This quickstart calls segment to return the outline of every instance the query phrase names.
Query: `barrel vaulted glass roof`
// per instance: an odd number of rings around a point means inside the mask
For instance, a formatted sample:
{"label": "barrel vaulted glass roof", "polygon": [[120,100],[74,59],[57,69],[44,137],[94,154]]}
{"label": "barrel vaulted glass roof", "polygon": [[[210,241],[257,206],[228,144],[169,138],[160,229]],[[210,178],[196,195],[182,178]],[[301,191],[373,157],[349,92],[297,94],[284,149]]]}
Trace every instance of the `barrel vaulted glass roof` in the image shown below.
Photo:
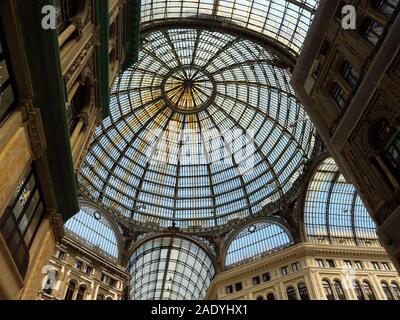
{"label": "barrel vaulted glass roof", "polygon": [[190,241],[184,239],[173,237],[161,237],[146,242],[139,247],[133,254],[129,262],[128,269],[131,273],[130,284],[130,298],[134,300],[200,300],[204,298],[207,290],[215,274],[215,270],[211,259],[198,245]]}
{"label": "barrel vaulted glass roof", "polygon": [[283,249],[294,243],[292,237],[288,231],[280,225],[273,222],[265,221],[248,225],[237,234],[229,245],[229,248],[226,254],[226,260],[225,265],[229,268],[272,253]]}
{"label": "barrel vaulted glass roof", "polygon": [[153,23],[161,20],[172,20],[193,19],[222,20],[226,23],[248,29],[266,36],[276,41],[285,48],[290,50],[298,55],[320,0],[182,0],[142,0],[142,6],[141,15],[143,24]]}
{"label": "barrel vaulted glass roof", "polygon": [[95,209],[87,206],[81,205],[81,210],[67,221],[64,226],[68,233],[74,236],[87,245],[92,248],[100,249],[100,253],[102,253],[115,259],[118,259],[118,245],[116,235],[108,220],[104,216],[102,213]]}
{"label": "barrel vaulted glass roof", "polygon": [[[98,201],[139,222],[156,224],[165,227],[175,223],[180,228],[197,227],[205,228],[223,225],[234,219],[240,219],[260,213],[263,207],[278,200],[288,192],[303,171],[305,160],[309,159],[314,147],[314,127],[310,121],[303,121],[307,115],[298,102],[290,85],[290,73],[275,55],[259,44],[232,35],[196,29],[174,29],[151,32],[145,35],[138,63],[127,70],[118,78],[112,89],[110,106],[111,114],[97,129],[79,177],[80,185]],[[134,210],[137,206],[141,207],[140,211]]]}
{"label": "barrel vaulted glass roof", "polygon": [[348,245],[379,245],[376,233],[376,225],[369,215],[353,185],[347,182],[344,177],[340,172],[335,162],[332,158],[328,158],[320,164],[311,181],[308,188],[304,210],[304,217],[306,234],[309,241],[319,243],[328,243]]}

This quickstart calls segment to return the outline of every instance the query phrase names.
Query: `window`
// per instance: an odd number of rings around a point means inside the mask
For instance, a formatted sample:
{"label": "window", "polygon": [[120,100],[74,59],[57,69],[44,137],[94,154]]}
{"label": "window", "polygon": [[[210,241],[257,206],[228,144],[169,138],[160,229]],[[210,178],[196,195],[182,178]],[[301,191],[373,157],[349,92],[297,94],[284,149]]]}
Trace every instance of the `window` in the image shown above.
{"label": "window", "polygon": [[84,300],[86,289],[87,288],[83,285],[81,285],[78,290],[78,291],[77,295],[76,300]]}
{"label": "window", "polygon": [[384,29],[384,27],[377,22],[369,18],[366,18],[362,25],[360,29],[360,33],[362,37],[366,39],[371,45],[376,46],[378,43],[383,33]]}
{"label": "window", "polygon": [[366,300],[361,286],[359,282],[357,281],[354,282],[354,287],[356,294],[358,300]]}
{"label": "window", "polygon": [[226,294],[232,294],[233,292],[233,287],[234,286],[230,285],[226,287]]}
{"label": "window", "polygon": [[24,278],[29,262],[29,250],[44,213],[44,207],[40,193],[39,188],[37,184],[34,170],[32,169],[22,180],[17,187],[5,211],[0,218],[0,230],[22,278]]}
{"label": "window", "polygon": [[382,262],[382,266],[384,270],[388,271],[391,270],[390,264],[386,262]]}
{"label": "window", "polygon": [[272,301],[276,300],[275,299],[275,297],[273,293],[268,293],[267,298],[267,300]]}
{"label": "window", "polygon": [[340,299],[338,300],[346,300],[346,298],[341,282],[339,280],[335,280],[334,283],[335,290],[338,298]]}
{"label": "window", "polygon": [[376,297],[372,288],[372,287],[369,282],[365,281],[363,281],[363,283],[364,291],[369,300],[376,300]]}
{"label": "window", "polygon": [[281,273],[283,276],[288,274],[288,266],[283,266],[285,267],[281,267]]}
{"label": "window", "polygon": [[77,259],[75,262],[75,268],[79,270],[81,270],[83,266],[83,262]]}
{"label": "window", "polygon": [[328,280],[323,280],[322,283],[325,293],[327,299],[330,300],[335,300],[335,298],[332,289],[331,285]]}
{"label": "window", "polygon": [[381,268],[380,269],[380,264],[377,262],[371,262],[372,265],[375,270],[380,270]]}
{"label": "window", "polygon": [[347,96],[341,86],[336,82],[334,82],[332,86],[331,93],[332,96],[335,101],[340,108],[344,108],[347,102]]}
{"label": "window", "polygon": [[66,253],[63,251],[59,250],[57,256],[58,259],[62,260],[66,259],[65,258]]}
{"label": "window", "polygon": [[117,285],[117,281],[114,279],[110,277],[109,280],[109,285],[113,287],[116,287]]}
{"label": "window", "polygon": [[301,301],[302,300],[310,300],[310,299],[307,287],[304,283],[301,283],[298,285],[298,289]]}
{"label": "window", "polygon": [[393,291],[396,299],[399,300],[400,300],[400,288],[398,284],[394,282],[392,282],[391,285]]}
{"label": "window", "polygon": [[353,266],[351,261],[347,260],[345,260],[344,263],[345,268],[348,269],[352,269]]}
{"label": "window", "polygon": [[[7,50],[6,43],[3,37],[3,34],[0,30],[0,124],[11,110],[16,104],[16,91],[12,79],[12,72],[11,68],[10,61]],[[0,23],[1,26],[1,20]]]}
{"label": "window", "polygon": [[364,269],[364,266],[362,261],[356,261],[354,262],[355,264],[355,268],[357,269],[361,269],[359,270]]}
{"label": "window", "polygon": [[393,16],[399,6],[400,2],[399,0],[374,0],[373,3],[373,7],[378,11],[389,18]]}
{"label": "window", "polygon": [[292,263],[292,268],[293,272],[296,272],[300,270],[301,268],[300,262],[294,262],[296,263]]}
{"label": "window", "polygon": [[293,287],[289,287],[288,286],[287,291],[288,300],[297,300],[296,292],[294,288]]}
{"label": "window", "polygon": [[255,299],[257,300],[261,301],[259,300],[263,300],[265,299],[261,296],[259,296]]}
{"label": "window", "polygon": [[261,283],[260,278],[259,276],[255,276],[257,277],[253,277],[253,285],[259,285]]}
{"label": "window", "polygon": [[88,265],[85,265],[84,270],[85,273],[87,274],[91,274],[92,270],[92,267]]}
{"label": "window", "polygon": [[328,264],[329,267],[331,268],[335,268],[335,264],[334,260],[329,259],[327,260],[326,260]]}
{"label": "window", "polygon": [[400,131],[397,131],[388,141],[384,147],[382,157],[389,169],[400,182]]}
{"label": "window", "polygon": [[384,292],[387,299],[388,300],[394,300],[394,297],[390,289],[390,288],[386,282],[381,282],[381,286],[383,291]]}
{"label": "window", "polygon": [[267,282],[270,281],[271,277],[270,278],[270,274],[271,273],[267,272],[262,275],[263,278],[263,282]]}
{"label": "window", "polygon": [[102,294],[98,294],[96,300],[104,300],[104,295]]}
{"label": "window", "polygon": [[356,85],[360,77],[360,73],[359,70],[354,67],[347,61],[344,61],[342,65],[340,71],[341,75],[351,88],[354,88]]}
{"label": "window", "polygon": [[324,261],[321,259],[316,259],[317,266],[322,268],[326,265],[324,265]]}
{"label": "window", "polygon": [[242,284],[243,283],[239,282],[235,284],[235,290],[237,291],[241,291],[243,289]]}
{"label": "window", "polygon": [[76,284],[74,283],[76,282],[70,281],[68,285],[64,300],[72,300],[73,298],[73,297],[75,290]]}

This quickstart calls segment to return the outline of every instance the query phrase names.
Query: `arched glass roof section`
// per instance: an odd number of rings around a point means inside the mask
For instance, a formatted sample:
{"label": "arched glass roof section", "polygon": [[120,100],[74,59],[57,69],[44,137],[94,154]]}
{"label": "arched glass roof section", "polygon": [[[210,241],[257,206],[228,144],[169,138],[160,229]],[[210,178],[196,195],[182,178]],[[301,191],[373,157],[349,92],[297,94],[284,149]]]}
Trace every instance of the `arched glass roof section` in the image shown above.
{"label": "arched glass roof section", "polygon": [[306,35],[318,6],[320,0],[142,0],[141,19],[144,25],[164,20],[204,19],[211,21],[216,20],[222,20],[225,24],[238,26],[266,36],[276,41],[285,48],[288,49],[297,55],[302,47]]}
{"label": "arched glass roof section", "polygon": [[322,243],[348,245],[370,245],[379,246],[376,233],[376,225],[369,215],[353,185],[347,182],[332,158],[326,158],[318,167],[308,187],[304,210],[304,216],[306,236],[308,241],[318,243]]}
{"label": "arched glass roof section", "polygon": [[269,221],[265,221],[248,225],[238,233],[230,244],[225,257],[225,265],[227,269],[239,265],[284,249],[293,244],[293,240],[288,230],[275,222]]}
{"label": "arched glass roof section", "polygon": [[130,298],[133,300],[202,300],[205,296],[211,282],[215,274],[215,270],[211,258],[203,251],[201,247],[194,243],[185,239],[174,237],[163,237],[150,240],[141,245],[133,254],[130,259],[128,266],[128,272],[130,272]]}
{"label": "arched glass roof section", "polygon": [[65,230],[71,235],[76,238],[89,247],[96,250],[104,256],[108,257],[114,260],[118,259],[119,255],[117,237],[110,223],[104,215],[96,209],[86,206],[81,205],[81,210],[67,221],[64,225]]}
{"label": "arched glass roof section", "polygon": [[[110,109],[111,115],[97,128],[79,177],[80,185],[98,201],[139,222],[166,227],[174,224],[183,229],[193,227],[207,228],[225,225],[235,219],[241,219],[260,213],[263,207],[278,200],[291,189],[296,180],[303,172],[305,160],[310,158],[314,147],[314,127],[310,121],[301,121],[307,116],[290,85],[290,72],[279,63],[280,59],[255,42],[225,34],[195,29],[167,29],[146,34],[138,63],[122,74],[112,88]],[[140,212],[133,209],[140,206]]]}

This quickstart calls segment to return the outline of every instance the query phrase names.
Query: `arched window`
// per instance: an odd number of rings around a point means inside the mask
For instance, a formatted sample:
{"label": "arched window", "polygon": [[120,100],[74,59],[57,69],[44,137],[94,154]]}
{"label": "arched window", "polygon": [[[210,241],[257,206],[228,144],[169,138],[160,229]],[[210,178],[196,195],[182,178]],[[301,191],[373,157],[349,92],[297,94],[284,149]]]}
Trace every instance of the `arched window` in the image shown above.
{"label": "arched window", "polygon": [[335,280],[334,283],[335,290],[338,298],[340,299],[338,300],[346,300],[346,296],[343,289],[341,282],[339,280]]}
{"label": "arched window", "polygon": [[293,287],[289,287],[288,286],[287,291],[288,300],[297,300],[297,297],[295,289]]}
{"label": "arched window", "polygon": [[292,238],[288,231],[281,226],[273,222],[266,221],[250,225],[246,227],[236,235],[234,239],[230,244],[226,256],[226,266],[228,267],[236,264],[245,262],[260,256],[280,250],[289,246],[293,243]]}
{"label": "arched window", "polygon": [[70,281],[68,285],[64,300],[72,300],[73,298],[76,286],[75,282],[74,281]]}
{"label": "arched window", "polygon": [[271,292],[272,293],[268,293],[267,296],[267,300],[272,301],[276,300],[275,299],[275,297],[273,293]]}
{"label": "arched window", "polygon": [[399,300],[400,300],[400,288],[398,284],[394,282],[392,282],[391,285],[393,291],[396,299]]}
{"label": "arched window", "polygon": [[310,299],[307,287],[304,283],[301,283],[298,285],[298,289],[301,301],[302,300],[310,300]]}
{"label": "arched window", "polygon": [[96,300],[104,300],[104,295],[102,294],[98,294]]}
{"label": "arched window", "polygon": [[364,291],[369,300],[376,300],[376,297],[372,287],[370,283],[366,281],[363,281],[363,285]]}
{"label": "arched window", "polygon": [[264,300],[263,296],[259,296],[255,299],[258,300]]}
{"label": "arched window", "polygon": [[323,280],[322,283],[325,293],[327,299],[330,300],[335,300],[335,296],[334,296],[330,282],[327,280]]}
{"label": "arched window", "polygon": [[84,300],[85,296],[86,288],[84,285],[81,285],[78,290],[78,291],[77,295],[76,300]]}
{"label": "arched window", "polygon": [[109,296],[109,297],[106,298],[106,300],[113,300],[113,298]]}
{"label": "arched window", "polygon": [[387,299],[388,300],[394,300],[394,297],[390,289],[390,288],[386,282],[381,282],[381,286],[383,291],[384,292]]}
{"label": "arched window", "polygon": [[366,300],[364,293],[360,284],[358,281],[354,281],[354,287],[357,297],[358,300]]}

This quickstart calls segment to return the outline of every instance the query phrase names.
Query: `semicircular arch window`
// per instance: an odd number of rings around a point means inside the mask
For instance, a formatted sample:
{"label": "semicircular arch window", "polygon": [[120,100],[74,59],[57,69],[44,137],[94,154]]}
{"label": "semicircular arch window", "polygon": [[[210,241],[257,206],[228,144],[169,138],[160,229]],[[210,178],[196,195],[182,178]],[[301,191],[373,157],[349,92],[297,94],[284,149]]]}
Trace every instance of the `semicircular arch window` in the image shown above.
{"label": "semicircular arch window", "polygon": [[264,256],[283,249],[293,244],[293,239],[289,232],[281,226],[273,222],[269,222],[261,222],[249,225],[239,232],[231,242],[227,251],[225,259],[225,264],[227,268],[231,268],[239,264],[242,264],[262,256]]}
{"label": "semicircular arch window", "polygon": [[110,115],[97,129],[78,179],[81,187],[97,201],[141,223],[167,227],[174,223],[181,228],[209,228],[219,226],[260,213],[264,206],[276,202],[289,192],[303,171],[305,161],[310,158],[314,147],[314,127],[296,98],[290,83],[291,75],[288,69],[279,63],[280,58],[258,43],[228,34],[195,29],[174,29],[151,32],[143,35],[144,39],[137,63],[118,77],[111,91]]}
{"label": "semicircular arch window", "polygon": [[137,248],[132,255],[128,264],[128,272],[130,272],[130,290],[129,295],[132,300],[200,300],[204,298],[215,273],[213,262],[207,253],[197,244],[188,240],[176,237],[160,237],[148,241]]}
{"label": "semicircular arch window", "polygon": [[144,25],[149,24],[163,20],[178,20],[187,19],[191,20],[202,19],[211,21],[216,20],[221,20],[223,24],[245,28],[269,37],[295,53],[298,54],[301,48],[319,3],[319,0],[276,0],[272,1],[268,0],[162,0],[142,0],[141,11],[141,20]]}
{"label": "semicircular arch window", "polygon": [[304,211],[305,230],[308,241],[319,243],[329,243],[347,245],[369,245],[380,246],[376,233],[376,225],[369,215],[366,209],[352,184],[348,183],[340,172],[333,158],[326,158],[317,168],[309,184],[306,196]]}
{"label": "semicircular arch window", "polygon": [[114,259],[118,259],[118,244],[116,235],[110,223],[102,213],[96,209],[86,206],[81,205],[80,211],[72,217],[68,219],[64,226],[68,234],[76,238],[86,245],[97,250],[102,254],[106,256],[111,257]]}

